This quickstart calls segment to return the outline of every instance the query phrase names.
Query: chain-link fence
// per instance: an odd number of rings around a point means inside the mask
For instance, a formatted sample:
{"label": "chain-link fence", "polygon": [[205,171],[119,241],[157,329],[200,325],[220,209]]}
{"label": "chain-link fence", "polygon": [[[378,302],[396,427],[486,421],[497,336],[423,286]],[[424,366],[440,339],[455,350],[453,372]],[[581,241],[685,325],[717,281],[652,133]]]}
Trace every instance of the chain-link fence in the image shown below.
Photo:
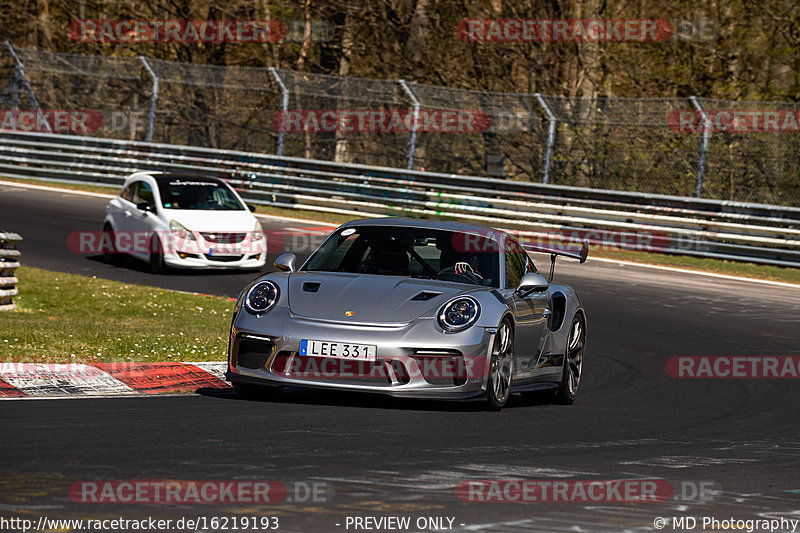
{"label": "chain-link fence", "polygon": [[[43,112],[43,119],[32,125],[24,123],[24,116],[15,125],[20,129],[47,129],[55,133],[88,134],[113,138],[140,139],[147,110],[149,82],[143,72],[142,63],[136,58],[118,58],[56,53],[38,50],[12,47],[8,44],[5,49],[15,62],[14,76],[6,83],[0,82],[0,86],[6,86],[12,101],[21,101],[20,109],[36,109],[37,105]],[[17,110],[14,104],[2,103],[2,110]],[[13,115],[6,115],[9,122]]]}
{"label": "chain-link fence", "polygon": [[676,132],[667,125],[671,113],[692,110],[689,99],[635,99],[613,98],[586,99],[543,96],[544,103],[553,113],[557,126],[556,142],[553,149],[551,183],[575,186],[686,196],[693,196],[695,192],[698,155],[701,138],[699,132]]}
{"label": "chain-link fence", "polygon": [[[786,102],[742,102],[692,98],[631,99],[621,98],[581,98],[461,90],[395,80],[382,80],[314,74],[277,69],[189,64],[149,59],[73,55],[18,48],[6,43],[0,50],[0,129],[45,129],[47,131],[258,152],[327,160],[596,188],[800,206],[800,105]],[[39,111],[37,121],[23,120],[25,111]]]}

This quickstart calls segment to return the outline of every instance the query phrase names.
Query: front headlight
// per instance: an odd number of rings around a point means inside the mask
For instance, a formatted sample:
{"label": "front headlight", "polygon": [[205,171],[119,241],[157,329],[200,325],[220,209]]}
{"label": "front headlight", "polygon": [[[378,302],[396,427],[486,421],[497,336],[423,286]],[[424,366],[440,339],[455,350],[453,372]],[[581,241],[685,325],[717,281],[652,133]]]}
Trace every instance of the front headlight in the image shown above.
{"label": "front headlight", "polygon": [[176,220],[170,220],[170,229],[178,238],[194,241],[195,239],[194,234]]}
{"label": "front headlight", "polygon": [[262,226],[260,222],[256,220],[254,229],[252,235],[252,241],[255,242],[261,241],[264,237],[264,231]]}
{"label": "front headlight", "polygon": [[438,314],[438,321],[442,328],[447,331],[454,332],[461,331],[470,327],[478,318],[480,314],[480,304],[475,298],[468,296],[462,296],[453,299],[443,305]]}
{"label": "front headlight", "polygon": [[277,303],[279,296],[279,287],[273,281],[265,280],[257,283],[250,288],[245,298],[244,305],[247,310],[252,314],[261,314],[271,309]]}

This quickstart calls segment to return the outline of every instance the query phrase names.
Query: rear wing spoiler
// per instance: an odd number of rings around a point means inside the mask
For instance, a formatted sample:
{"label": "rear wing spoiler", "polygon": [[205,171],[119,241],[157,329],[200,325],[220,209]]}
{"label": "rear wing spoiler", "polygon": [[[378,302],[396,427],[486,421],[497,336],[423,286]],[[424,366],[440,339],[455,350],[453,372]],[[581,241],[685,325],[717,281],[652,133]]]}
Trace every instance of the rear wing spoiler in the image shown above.
{"label": "rear wing spoiler", "polygon": [[541,246],[531,243],[521,243],[523,248],[527,251],[538,253],[545,253],[553,255],[558,255],[567,257],[577,259],[583,264],[586,260],[589,252],[588,241],[584,241],[580,249],[574,246],[554,247]]}
{"label": "rear wing spoiler", "polygon": [[579,260],[582,265],[587,259],[589,250],[588,241],[584,241],[581,247],[571,246],[556,247],[544,246],[532,243],[521,243],[524,250],[536,253],[546,253],[551,255],[551,263],[549,279],[551,282],[553,279],[556,260],[558,256],[563,256]]}

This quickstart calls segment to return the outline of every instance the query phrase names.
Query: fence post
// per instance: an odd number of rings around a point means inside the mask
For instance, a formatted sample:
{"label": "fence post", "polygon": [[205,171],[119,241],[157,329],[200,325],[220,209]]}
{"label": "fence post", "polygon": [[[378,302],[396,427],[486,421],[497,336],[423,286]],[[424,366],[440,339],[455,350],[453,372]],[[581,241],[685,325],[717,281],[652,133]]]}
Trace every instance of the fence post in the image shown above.
{"label": "fence post", "polygon": [[20,266],[19,261],[20,253],[17,247],[18,243],[22,241],[22,237],[15,233],[0,232],[0,311],[7,310],[14,310],[16,306],[11,299],[19,293],[16,287],[18,280],[15,276],[15,270]]}
{"label": "fence post", "polygon": [[711,121],[709,116],[695,96],[688,97],[697,112],[701,112],[703,127],[697,166],[696,174],[695,197],[700,198],[702,194],[706,164],[708,146],[711,129]]}
{"label": "fence post", "polygon": [[38,102],[24,72],[24,65],[19,57],[10,41],[6,39],[5,44],[7,49],[15,64],[15,74],[25,91],[34,110],[37,114],[37,118],[44,126],[47,131],[48,132],[52,133],[52,129],[41,110]]}
{"label": "fence post", "polygon": [[151,91],[150,104],[148,112],[148,118],[146,134],[146,142],[152,142],[154,131],[154,125],[157,106],[159,86],[159,79],[154,70],[144,56],[139,56],[140,60],[151,79],[152,87]]}
{"label": "fence post", "polygon": [[413,104],[413,127],[410,135],[406,168],[409,170],[413,169],[413,165],[414,161],[417,135],[417,131],[419,124],[419,119],[420,101],[405,80],[401,79],[398,82]]}
{"label": "fence post", "polygon": [[540,93],[535,93],[534,96],[548,117],[548,133],[542,167],[542,184],[548,184],[550,180],[550,171],[552,152],[555,140],[556,126],[556,117]]}
{"label": "fence post", "polygon": [[282,97],[281,108],[283,116],[283,126],[279,132],[278,139],[277,149],[276,151],[278,156],[283,156],[285,148],[286,126],[285,122],[287,119],[289,100],[289,91],[279,74],[276,68],[270,66],[269,70],[271,74],[280,88]]}

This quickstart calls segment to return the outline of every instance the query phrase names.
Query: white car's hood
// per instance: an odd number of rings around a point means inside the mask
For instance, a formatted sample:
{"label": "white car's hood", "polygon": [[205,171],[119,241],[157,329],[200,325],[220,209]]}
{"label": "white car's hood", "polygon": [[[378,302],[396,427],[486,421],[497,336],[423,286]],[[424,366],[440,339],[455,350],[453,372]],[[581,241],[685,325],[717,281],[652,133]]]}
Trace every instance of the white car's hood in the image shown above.
{"label": "white car's hood", "polygon": [[206,210],[186,210],[164,209],[164,215],[168,224],[170,220],[175,220],[191,231],[206,232],[250,232],[254,230],[256,219],[252,213],[246,210],[228,211]]}

